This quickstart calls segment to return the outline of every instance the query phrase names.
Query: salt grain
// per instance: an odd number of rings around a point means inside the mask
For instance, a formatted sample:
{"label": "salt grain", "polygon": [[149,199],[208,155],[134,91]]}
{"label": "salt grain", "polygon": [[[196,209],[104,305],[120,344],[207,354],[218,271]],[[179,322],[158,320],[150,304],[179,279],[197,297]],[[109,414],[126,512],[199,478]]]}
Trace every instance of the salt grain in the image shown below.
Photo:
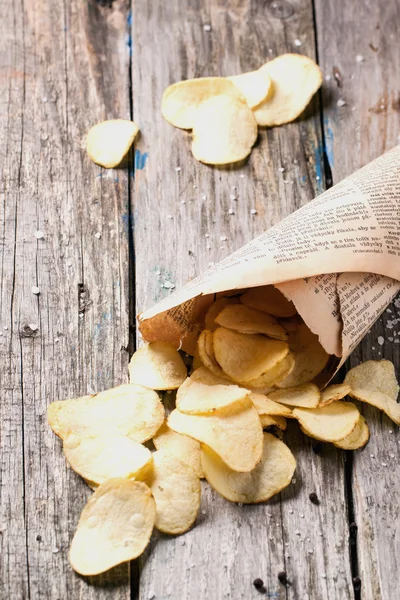
{"label": "salt grain", "polygon": [[212,28],[211,25],[207,24],[206,23],[203,27],[204,31],[209,32],[213,29]]}
{"label": "salt grain", "polygon": [[390,455],[390,458],[394,458],[395,456],[392,452]]}
{"label": "salt grain", "polygon": [[44,237],[44,233],[40,230],[39,230],[34,233],[36,234],[34,234],[37,239],[42,239]]}
{"label": "salt grain", "polygon": [[231,194],[230,196],[230,200],[234,201],[238,199],[237,198],[235,195]]}
{"label": "salt grain", "polygon": [[205,234],[205,237],[208,238],[209,238],[209,234]]}
{"label": "salt grain", "polygon": [[32,332],[33,331],[37,331],[38,329],[38,325],[36,324],[30,324],[28,325]]}
{"label": "salt grain", "polygon": [[285,170],[285,168],[283,167],[279,167],[278,170],[279,172],[283,173]]}
{"label": "salt grain", "polygon": [[295,531],[295,535],[296,535],[300,536],[301,534],[301,532],[297,530]]}
{"label": "salt grain", "polygon": [[311,554],[313,554],[313,550],[312,549],[308,549],[308,553]]}
{"label": "salt grain", "polygon": [[390,429],[388,432],[389,434],[393,434],[393,430]]}
{"label": "salt grain", "polygon": [[370,454],[370,458],[375,458],[375,455],[374,454]]}
{"label": "salt grain", "polygon": [[231,207],[228,211],[229,216],[230,215],[234,215],[234,211]]}
{"label": "salt grain", "polygon": [[256,215],[257,214],[257,210],[255,209],[251,209],[250,212],[252,215]]}
{"label": "salt grain", "polygon": [[387,463],[383,462],[381,463],[383,467],[386,467],[387,465]]}
{"label": "salt grain", "polygon": [[36,286],[32,286],[31,290],[33,294],[37,295],[40,294],[40,289]]}
{"label": "salt grain", "polygon": [[292,514],[293,514],[294,510],[293,512],[293,509],[289,509],[289,513]]}
{"label": "salt grain", "polygon": [[59,552],[59,548],[55,547],[52,548],[52,553],[55,554],[57,554]]}
{"label": "salt grain", "polygon": [[225,236],[220,236],[220,241],[226,241],[227,239],[227,237]]}
{"label": "salt grain", "polygon": [[239,177],[239,178],[244,179],[245,175],[244,174],[240,174]]}
{"label": "salt grain", "polygon": [[378,340],[377,338],[378,344],[382,346],[384,344],[384,340],[385,341],[383,336],[378,336]]}
{"label": "salt grain", "polygon": [[193,185],[193,189],[197,189],[197,185]]}
{"label": "salt grain", "polygon": [[179,166],[175,168],[176,173],[177,172],[180,172],[181,171],[181,167]]}
{"label": "salt grain", "polygon": [[173,215],[167,215],[168,220],[169,219],[172,219],[173,217]]}
{"label": "salt grain", "polygon": [[95,238],[99,239],[101,238],[101,234],[100,232],[96,232],[94,236]]}
{"label": "salt grain", "polygon": [[185,200],[181,200],[181,204],[186,204],[186,201]]}
{"label": "salt grain", "polygon": [[317,175],[316,178],[317,182],[318,181],[320,180],[320,176]]}
{"label": "salt grain", "polygon": [[340,107],[342,107],[346,105],[346,101],[344,99],[340,98],[337,102],[337,106]]}
{"label": "salt grain", "polygon": [[360,63],[364,62],[364,58],[363,56],[358,54],[357,56],[356,54],[356,62],[359,63]]}
{"label": "salt grain", "polygon": [[302,45],[302,44],[301,40],[297,39],[294,40],[294,45],[297,47],[301,47]]}
{"label": "salt grain", "polygon": [[328,75],[325,76],[325,80],[328,81],[330,81],[332,78],[332,76],[328,74]]}
{"label": "salt grain", "polygon": [[208,265],[210,267],[214,266],[215,264],[215,262],[209,262]]}

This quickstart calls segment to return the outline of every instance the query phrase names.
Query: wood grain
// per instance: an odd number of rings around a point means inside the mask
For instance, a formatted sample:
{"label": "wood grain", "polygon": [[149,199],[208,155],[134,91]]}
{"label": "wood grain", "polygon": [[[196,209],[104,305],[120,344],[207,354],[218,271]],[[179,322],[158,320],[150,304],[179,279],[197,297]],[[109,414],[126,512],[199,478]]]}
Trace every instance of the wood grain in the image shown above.
{"label": "wood grain", "polygon": [[[311,2],[304,0],[294,2],[208,1],[202,3],[180,0],[173,3],[134,3],[133,22],[134,57],[133,66],[133,112],[143,134],[136,148],[137,167],[133,200],[137,311],[148,308],[168,293],[168,284],[179,286],[206,268],[210,262],[218,261],[311,199],[324,189],[323,150],[317,99],[313,102],[301,120],[284,127],[260,131],[258,143],[245,165],[216,169],[196,162],[190,152],[190,135],[163,122],[160,112],[162,92],[169,84],[182,79],[211,75],[229,75],[256,68],[270,58],[287,51],[299,52],[294,40],[301,40],[300,51],[313,57],[315,44]],[[351,583],[343,460],[342,453],[328,447],[320,457],[311,452],[309,444],[294,425],[286,437],[298,460],[296,480],[279,498],[263,506],[241,507],[227,503],[204,485],[202,510],[196,528],[179,538],[154,537],[150,550],[141,562],[139,600],[150,598],[176,600],[191,598],[258,598],[259,594],[251,583],[257,577],[262,577],[270,598],[344,599],[352,595]],[[314,490],[321,496],[321,506],[314,507],[307,496]],[[286,569],[291,585],[286,588],[278,580],[278,573]],[[204,31],[204,25],[211,25],[211,31]]]}
{"label": "wood grain", "polygon": [[[400,69],[397,37],[400,9],[399,2],[365,2],[360,6],[340,0],[333,2],[317,0],[316,5],[319,59],[325,73],[333,78],[325,84],[324,113],[324,131],[328,157],[335,183],[400,142]],[[353,575],[361,579],[361,599],[390,600],[398,596],[398,575],[400,571],[400,517],[399,504],[395,496],[400,476],[400,441],[399,428],[378,410],[364,405],[360,405],[371,430],[371,438],[365,449],[348,456],[348,467],[350,514],[358,529],[352,555]],[[399,334],[400,300],[398,299],[388,309],[349,359],[348,368],[364,360],[385,358],[393,361],[399,378],[400,345],[397,338]],[[339,108],[336,102],[342,98],[347,104]]]}
{"label": "wood grain", "polygon": [[[1,233],[1,312],[0,323],[1,439],[0,530],[1,549],[0,598],[49,598],[130,598],[129,564],[112,574],[90,581],[76,576],[68,564],[67,551],[81,511],[91,492],[79,477],[67,469],[60,442],[48,428],[45,409],[51,401],[104,389],[127,380],[128,312],[128,173],[102,170],[89,162],[83,147],[84,135],[91,124],[108,117],[130,117],[127,3],[115,1],[111,9],[94,3],[28,0],[0,5],[0,72],[1,124],[0,165],[3,183],[0,209]],[[37,230],[44,232],[42,240],[34,237]],[[39,287],[40,295],[32,293],[33,285]]]}

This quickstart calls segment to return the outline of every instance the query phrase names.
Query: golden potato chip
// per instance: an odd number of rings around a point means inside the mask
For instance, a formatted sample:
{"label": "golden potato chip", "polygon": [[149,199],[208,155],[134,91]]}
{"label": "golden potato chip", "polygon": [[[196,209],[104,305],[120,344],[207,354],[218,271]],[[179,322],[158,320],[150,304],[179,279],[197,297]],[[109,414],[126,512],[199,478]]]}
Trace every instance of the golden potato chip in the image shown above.
{"label": "golden potato chip", "polygon": [[271,388],[287,377],[291,373],[294,368],[295,362],[295,358],[293,353],[290,352],[271,369],[261,375],[257,378],[250,381],[246,385],[253,390],[260,389],[266,389]]}
{"label": "golden potato chip", "polygon": [[324,407],[311,409],[307,408],[294,408],[292,414],[299,422],[303,431],[311,437],[322,441],[333,442],[341,441],[352,433],[359,419],[360,414],[357,408],[354,404],[349,402],[338,401]]}
{"label": "golden potato chip", "polygon": [[369,439],[369,429],[367,424],[365,420],[361,414],[358,423],[351,434],[342,440],[333,444],[340,448],[347,450],[355,450],[365,446]]}
{"label": "golden potato chip", "polygon": [[264,428],[268,427],[273,426],[277,427],[283,431],[286,430],[287,424],[286,417],[268,415],[266,414],[262,414],[264,415],[260,415],[260,419],[262,427]]}
{"label": "golden potato chip", "polygon": [[329,360],[329,356],[320,343],[317,335],[313,334],[305,324],[301,324],[295,331],[289,333],[289,339],[288,339],[290,350],[295,354],[295,364],[291,373],[284,379],[275,385],[280,388],[294,387],[313,380],[324,368]]}
{"label": "golden potato chip", "polygon": [[206,446],[202,446],[202,463],[206,478],[212,487],[221,495],[232,502],[249,503],[257,503],[266,501],[289,485],[296,467],[296,461],[289,448],[281,441],[269,433],[263,433],[263,446],[261,462],[249,473],[239,473],[229,468],[213,450]]}
{"label": "golden potato chip", "polygon": [[120,119],[115,119],[102,122],[97,124],[90,129],[87,135],[86,145],[88,154],[91,160],[100,165],[107,168],[112,168],[118,166],[128,152],[139,130],[138,126],[132,121]]}
{"label": "golden potato chip", "polygon": [[91,482],[98,485],[109,479],[121,477],[132,478],[151,460],[151,452],[143,445],[123,435],[104,435],[94,438],[84,437],[71,433],[64,441],[63,448],[66,459],[74,471]]}
{"label": "golden potato chip", "polygon": [[201,466],[200,443],[196,440],[188,436],[176,432],[169,428],[165,423],[157,432],[153,439],[153,443],[157,450],[163,449],[169,453],[175,456],[193,468],[199,478],[205,477]]}
{"label": "golden potato chip", "polygon": [[199,478],[193,468],[173,454],[164,449],[160,449],[153,453],[152,472],[145,482],[150,488],[156,503],[156,512],[155,527],[162,532],[170,534],[180,534],[189,529],[195,521],[200,505],[201,488]]}
{"label": "golden potato chip", "polygon": [[223,309],[229,305],[239,304],[239,298],[235,297],[218,297],[214,302],[209,308],[206,314],[205,319],[205,329],[210,331],[214,331],[218,326],[215,322],[215,318]]}
{"label": "golden potato chip", "polygon": [[319,405],[320,399],[320,393],[318,388],[315,384],[307,383],[296,387],[277,390],[269,393],[268,397],[273,400],[289,406],[309,408],[315,408]]}
{"label": "golden potato chip", "polygon": [[266,99],[271,88],[271,80],[265,70],[254,70],[256,71],[247,72],[239,75],[227,77],[239,90],[246,100],[249,108],[254,108],[259,105],[262,101]]}
{"label": "golden potato chip", "polygon": [[179,388],[176,397],[176,408],[181,412],[188,414],[204,414],[213,412],[217,409],[225,407],[234,406],[237,404],[247,404],[246,399],[249,394],[249,390],[233,385],[207,385],[188,378]]}
{"label": "golden potato chip", "polygon": [[287,335],[282,326],[278,323],[274,317],[266,313],[242,304],[226,306],[215,318],[215,323],[221,326],[241,333],[254,334],[263,334],[275,339],[283,340],[287,340]]}
{"label": "golden potato chip", "polygon": [[226,375],[221,368],[215,359],[213,337],[213,332],[207,330],[203,330],[199,336],[197,346],[200,358],[204,366],[210,371],[217,377],[224,379],[226,379]]}
{"label": "golden potato chip", "polygon": [[277,317],[290,317],[296,314],[296,309],[293,303],[286,298],[279,290],[272,285],[267,285],[254,288],[251,289],[242,295],[240,299],[242,304]]}
{"label": "golden potato chip", "polygon": [[209,386],[222,385],[229,385],[233,383],[224,373],[224,377],[220,377],[216,375],[204,366],[202,366],[193,371],[190,377],[192,381],[195,381]]}
{"label": "golden potato chip", "polygon": [[319,406],[325,406],[331,403],[342,399],[349,394],[351,389],[349,385],[344,383],[339,384],[333,384],[327,387],[321,391],[321,397],[320,401]]}
{"label": "golden potato chip", "polygon": [[206,164],[221,165],[233,163],[243,160],[249,155],[258,135],[257,123],[252,112],[245,102],[233,96],[224,94],[210,98],[202,103],[196,111],[193,121],[192,153],[195,159]]}
{"label": "golden potato chip", "polygon": [[272,126],[279,125],[293,121],[301,114],[309,103],[312,97],[320,87],[323,81],[321,70],[313,60],[305,56],[296,54],[284,54],[263,65],[260,70],[268,75],[272,81],[271,91],[265,100],[253,110],[258,124],[262,126]]}
{"label": "golden potato chip", "polygon": [[72,568],[82,575],[97,575],[121,563],[132,560],[142,554],[148,543],[154,526],[156,515],[156,504],[149,488],[144,483],[123,478],[115,478],[107,481],[98,487],[83,510],[70,549],[69,557]]}
{"label": "golden potato chip", "polygon": [[218,77],[206,77],[177,82],[166,88],[163,95],[161,110],[163,116],[170,124],[183,129],[192,129],[194,125],[195,116],[200,105],[209,99],[222,94],[232,96],[244,101],[244,98],[237,87],[230,81],[226,78]]}
{"label": "golden potato chip", "polygon": [[54,402],[48,407],[48,421],[54,432],[63,440],[72,433],[84,437],[95,437],[107,434],[124,435],[140,443],[151,439],[164,421],[165,413],[164,408],[156,392],[138,385],[126,384],[99,393],[95,395],[80,398]]}
{"label": "golden potato chip", "polygon": [[256,393],[251,393],[250,398],[256,408],[259,415],[269,415],[287,417],[292,417],[292,409],[277,402],[271,399],[265,395]]}
{"label": "golden potato chip", "polygon": [[400,404],[397,403],[397,398],[399,391],[399,387],[397,381],[393,364],[387,360],[375,361],[369,360],[351,369],[347,374],[345,378],[344,383],[349,385],[351,389],[349,395],[361,401],[372,405],[385,412],[389,418],[393,420],[397,425],[400,425]]}
{"label": "golden potato chip", "polygon": [[129,365],[130,382],[136,384],[155,390],[170,390],[177,389],[187,377],[187,369],[178,351],[172,344],[162,341],[157,341],[145,345],[134,352]]}
{"label": "golden potato chip", "polygon": [[245,472],[252,470],[261,458],[262,450],[262,429],[259,416],[252,402],[248,399],[246,408],[240,407],[236,408],[220,409],[208,415],[187,415],[175,410],[168,417],[168,426],[175,431],[189,436],[211,447],[232,470]]}
{"label": "golden potato chip", "polygon": [[271,369],[288,354],[289,348],[286,342],[278,340],[270,339],[262,335],[254,334],[243,334],[220,327],[213,334],[213,346],[215,358],[223,371],[233,380],[241,383],[252,380]]}

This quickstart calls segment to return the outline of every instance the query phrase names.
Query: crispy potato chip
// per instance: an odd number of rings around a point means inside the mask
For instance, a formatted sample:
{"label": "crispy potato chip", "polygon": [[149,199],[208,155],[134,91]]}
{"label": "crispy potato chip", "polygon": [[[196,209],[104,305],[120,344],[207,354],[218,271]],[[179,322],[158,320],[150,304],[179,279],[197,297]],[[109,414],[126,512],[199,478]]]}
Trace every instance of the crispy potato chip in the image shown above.
{"label": "crispy potato chip", "polygon": [[104,435],[94,438],[84,437],[71,433],[64,441],[63,448],[66,459],[73,470],[93,484],[98,485],[109,479],[122,477],[132,478],[151,461],[151,452],[143,445],[123,435]]}
{"label": "crispy potato chip", "polygon": [[155,390],[170,390],[177,389],[187,377],[187,369],[178,351],[172,344],[162,341],[157,341],[145,345],[137,350],[132,356],[129,366],[130,382],[136,384]]}
{"label": "crispy potato chip", "polygon": [[239,90],[246,100],[249,108],[254,108],[259,105],[262,101],[266,99],[271,88],[271,79],[265,70],[254,70],[256,71],[247,72],[239,75],[227,77]]}
{"label": "crispy potato chip", "polygon": [[128,152],[139,130],[138,126],[132,121],[120,119],[115,119],[102,122],[97,124],[90,129],[87,135],[86,145],[88,154],[92,161],[104,167],[111,168],[118,166]]}
{"label": "crispy potato chip", "polygon": [[277,402],[262,394],[255,393],[251,393],[250,398],[256,408],[259,415],[268,415],[288,417],[292,417],[292,409]]}
{"label": "crispy potato chip", "polygon": [[369,439],[369,429],[367,424],[365,420],[361,414],[358,423],[351,434],[342,440],[333,444],[340,448],[347,450],[355,450],[365,446]]}
{"label": "crispy potato chip", "polygon": [[188,378],[179,388],[176,397],[176,408],[181,412],[188,414],[205,414],[213,412],[217,409],[225,407],[234,406],[237,404],[247,404],[246,400],[249,394],[249,390],[233,385],[207,385]]}
{"label": "crispy potato chip", "polygon": [[358,422],[360,414],[357,408],[354,404],[349,402],[338,401],[324,407],[311,409],[305,408],[294,408],[292,414],[294,418],[298,419],[302,430],[311,437],[322,441],[333,442],[341,441],[352,433]]}
{"label": "crispy potato chip", "polygon": [[280,403],[291,406],[309,408],[315,408],[319,405],[320,399],[320,393],[318,388],[315,384],[307,383],[296,387],[277,390],[269,394],[268,397],[273,400]]}
{"label": "crispy potato chip", "polygon": [[248,306],[277,317],[290,317],[296,314],[296,309],[293,303],[286,298],[279,290],[272,285],[264,286],[253,288],[248,291],[241,296],[241,303]]}
{"label": "crispy potato chip", "polygon": [[193,357],[192,367],[192,371],[194,371],[203,366],[203,364],[200,358],[198,351],[196,351]]}
{"label": "crispy potato chip", "polygon": [[320,87],[323,81],[321,70],[313,60],[305,56],[296,54],[284,54],[263,65],[260,70],[268,75],[272,81],[271,91],[265,100],[253,110],[258,124],[262,126],[272,126],[279,125],[293,121],[301,114],[309,103],[312,97]]}
{"label": "crispy potato chip", "polygon": [[166,88],[163,95],[161,110],[163,116],[170,124],[183,129],[193,129],[196,114],[200,105],[209,99],[222,94],[237,98],[244,102],[245,100],[238,88],[230,81],[226,78],[218,77],[206,77],[177,82]]}
{"label": "crispy potato chip", "polygon": [[258,389],[269,389],[276,385],[290,374],[294,368],[295,362],[295,358],[293,353],[289,352],[284,359],[280,361],[271,369],[261,375],[257,378],[250,381],[246,385],[253,390]]}
{"label": "crispy potato chip", "polygon": [[154,526],[156,515],[156,504],[149,488],[144,483],[123,478],[115,478],[107,481],[98,487],[83,510],[70,549],[69,557],[72,568],[82,575],[97,575],[121,563],[132,560],[142,554],[148,543]]}
{"label": "crispy potato chip", "polygon": [[202,463],[206,478],[210,485],[221,495],[232,502],[249,503],[257,503],[266,501],[289,485],[296,467],[296,461],[289,448],[281,441],[269,433],[263,433],[263,448],[261,461],[250,473],[238,473],[229,468],[212,449],[204,445],[202,447]]}
{"label": "crispy potato chip", "polygon": [[215,317],[220,314],[223,309],[229,305],[239,304],[239,298],[235,297],[218,297],[215,301],[209,308],[205,316],[205,329],[210,331],[214,331],[218,326],[215,322]]}
{"label": "crispy potato chip", "polygon": [[242,383],[247,381],[251,381],[275,366],[279,361],[283,360],[289,351],[288,344],[283,341],[270,339],[264,336],[255,334],[243,334],[220,327],[213,334],[213,345],[215,358],[223,371],[233,380]]}
{"label": "crispy potato chip", "polygon": [[244,472],[252,470],[261,458],[262,450],[262,429],[259,416],[250,399],[248,399],[246,408],[241,407],[237,408],[221,409],[209,415],[187,415],[175,410],[168,417],[168,426],[175,431],[189,436],[211,447],[232,470]]}
{"label": "crispy potato chip", "polygon": [[242,304],[227,306],[215,317],[215,323],[221,326],[241,333],[256,334],[263,334],[275,339],[283,340],[287,340],[287,335],[282,326],[278,323],[274,317],[266,313]]}
{"label": "crispy potato chip", "polygon": [[107,434],[124,435],[140,443],[151,439],[162,424],[165,417],[164,408],[156,392],[138,385],[126,384],[99,393],[95,395],[80,398],[54,402],[48,407],[48,421],[54,432],[63,440],[72,433],[84,437],[95,437]]}
{"label": "crispy potato chip", "polygon": [[213,333],[207,330],[203,330],[199,336],[197,345],[200,358],[204,366],[210,371],[217,377],[224,379],[226,379],[226,375],[221,368],[215,359],[213,337]]}
{"label": "crispy potato chip", "polygon": [[169,428],[165,423],[158,431],[154,437],[153,442],[157,450],[163,449],[169,453],[175,456],[193,468],[199,478],[205,477],[201,465],[200,443],[196,440],[188,436],[176,432]]}
{"label": "crispy potato chip", "polygon": [[361,401],[372,405],[385,412],[389,418],[393,420],[397,425],[400,425],[400,404],[397,403],[397,398],[399,391],[399,387],[397,381],[393,364],[387,360],[375,361],[369,360],[351,369],[347,374],[345,378],[344,383],[349,385],[351,389],[349,395]]}
{"label": "crispy potato chip", "polygon": [[344,383],[339,384],[333,384],[327,387],[321,391],[321,397],[320,401],[319,406],[325,406],[331,403],[342,399],[349,394],[351,389],[349,385]]}
{"label": "crispy potato chip", "polygon": [[222,385],[229,385],[233,383],[227,376],[221,377],[215,375],[208,369],[204,365],[194,370],[190,377],[192,381],[195,381],[209,386]]}
{"label": "crispy potato chip", "polygon": [[162,532],[170,534],[179,534],[188,530],[195,521],[200,505],[201,488],[199,478],[194,469],[175,455],[170,453],[165,449],[160,449],[153,453],[152,472],[145,482],[150,488],[156,503],[156,512],[155,527]]}
{"label": "crispy potato chip", "polygon": [[284,379],[275,385],[280,388],[294,387],[313,380],[324,368],[329,360],[329,356],[320,343],[317,335],[313,334],[305,324],[301,324],[296,330],[290,333],[288,339],[290,350],[295,354],[295,364],[291,373]]}
{"label": "crispy potato chip", "polygon": [[220,165],[229,164],[243,160],[249,155],[258,135],[257,124],[252,112],[243,101],[230,95],[219,95],[211,98],[202,103],[196,111],[193,121],[193,129],[192,152],[195,159],[207,164]]}
{"label": "crispy potato chip", "polygon": [[287,424],[286,417],[268,415],[266,414],[262,414],[264,415],[260,415],[260,419],[262,427],[264,428],[268,427],[273,426],[277,427],[283,431],[286,430]]}

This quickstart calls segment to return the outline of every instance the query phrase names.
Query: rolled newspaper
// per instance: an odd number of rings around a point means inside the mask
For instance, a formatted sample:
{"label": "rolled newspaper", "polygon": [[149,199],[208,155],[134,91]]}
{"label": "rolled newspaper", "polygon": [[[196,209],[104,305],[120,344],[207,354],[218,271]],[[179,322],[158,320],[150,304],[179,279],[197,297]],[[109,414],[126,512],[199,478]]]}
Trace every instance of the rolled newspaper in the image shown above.
{"label": "rolled newspaper", "polygon": [[319,338],[322,345],[332,358],[325,374],[325,383],[336,372],[400,289],[400,146],[397,146],[328,190],[237,251],[232,254],[138,317],[140,331],[147,341],[166,340],[193,354],[198,334],[203,327],[204,314],[218,293],[272,284],[278,288],[293,302],[304,321]]}

